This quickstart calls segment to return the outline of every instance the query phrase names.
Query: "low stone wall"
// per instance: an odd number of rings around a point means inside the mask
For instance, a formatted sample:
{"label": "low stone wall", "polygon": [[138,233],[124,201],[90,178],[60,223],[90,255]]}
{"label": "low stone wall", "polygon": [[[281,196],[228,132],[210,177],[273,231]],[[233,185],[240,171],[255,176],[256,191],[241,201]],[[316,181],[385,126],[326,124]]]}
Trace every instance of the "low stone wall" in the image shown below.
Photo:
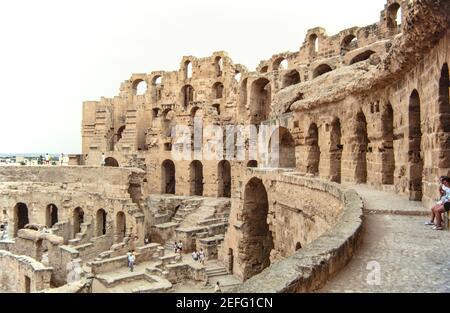
{"label": "low stone wall", "polygon": [[283,180],[295,180],[296,183],[312,189],[326,191],[341,200],[344,206],[342,215],[337,223],[327,232],[315,240],[311,244],[289,257],[272,265],[259,274],[249,279],[231,291],[242,293],[270,293],[293,292],[309,292],[319,289],[341,269],[347,264],[352,257],[360,242],[362,234],[363,218],[363,201],[354,190],[346,190],[340,185],[324,181],[291,175],[284,175]]}
{"label": "low stone wall", "polygon": [[33,259],[27,256],[16,255],[6,251],[0,250],[0,291],[7,292],[17,292],[21,293],[28,292],[35,292],[49,288],[50,288],[50,283],[52,271],[52,268],[47,267]]}

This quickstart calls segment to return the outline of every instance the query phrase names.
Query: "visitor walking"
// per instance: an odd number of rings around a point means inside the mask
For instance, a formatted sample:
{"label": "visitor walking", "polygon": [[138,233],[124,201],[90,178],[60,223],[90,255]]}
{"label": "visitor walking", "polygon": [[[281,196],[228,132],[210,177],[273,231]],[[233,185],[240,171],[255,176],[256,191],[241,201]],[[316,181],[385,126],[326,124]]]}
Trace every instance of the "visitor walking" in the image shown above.
{"label": "visitor walking", "polygon": [[106,158],[104,153],[102,153],[101,166],[105,166],[105,164]]}
{"label": "visitor walking", "polygon": [[134,267],[136,258],[135,255],[134,250],[132,250],[131,254],[128,258],[129,266],[131,272],[135,271],[134,270]]}
{"label": "visitor walking", "polygon": [[183,246],[183,245],[182,241],[179,241],[178,246],[179,253],[182,254]]}
{"label": "visitor walking", "polygon": [[193,252],[192,253],[192,257],[194,261],[198,261],[199,257],[198,258],[198,253],[199,252],[195,251]]}
{"label": "visitor walking", "polygon": [[218,280],[216,283],[214,292],[217,293],[222,293],[220,286],[220,284]]}
{"label": "visitor walking", "polygon": [[202,248],[201,248],[198,254],[199,256],[199,260],[202,265],[204,265],[205,261],[205,254]]}
{"label": "visitor walking", "polygon": [[50,164],[50,157],[48,153],[46,153],[45,160],[45,164],[48,165]]}

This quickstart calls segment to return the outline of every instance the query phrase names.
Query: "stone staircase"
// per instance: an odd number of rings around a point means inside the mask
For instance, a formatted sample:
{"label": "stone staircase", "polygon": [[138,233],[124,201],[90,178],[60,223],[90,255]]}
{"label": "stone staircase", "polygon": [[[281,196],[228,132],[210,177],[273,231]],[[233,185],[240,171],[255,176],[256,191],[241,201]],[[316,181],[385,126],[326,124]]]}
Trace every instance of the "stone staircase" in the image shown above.
{"label": "stone staircase", "polygon": [[218,266],[214,266],[212,267],[206,267],[206,270],[205,270],[207,278],[210,279],[214,277],[228,275],[228,272],[225,267]]}

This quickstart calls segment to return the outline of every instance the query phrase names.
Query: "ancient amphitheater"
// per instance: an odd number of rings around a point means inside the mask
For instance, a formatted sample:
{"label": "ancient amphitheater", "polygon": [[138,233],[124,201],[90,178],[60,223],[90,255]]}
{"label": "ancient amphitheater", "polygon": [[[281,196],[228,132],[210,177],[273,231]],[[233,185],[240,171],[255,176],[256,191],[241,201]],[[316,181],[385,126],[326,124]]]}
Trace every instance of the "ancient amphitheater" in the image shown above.
{"label": "ancient amphitheater", "polygon": [[[215,281],[220,281],[224,291],[252,292],[417,291],[450,291],[450,232],[433,230],[424,224],[428,210],[438,196],[438,176],[447,175],[450,169],[450,106],[449,101],[450,25],[448,0],[387,0],[378,22],[364,27],[352,27],[330,37],[321,27],[310,29],[298,51],[278,53],[261,62],[255,72],[234,63],[224,51],[204,58],[184,56],[177,71],[134,74],[120,85],[119,96],[83,103],[82,155],[71,155],[70,166],[0,167],[0,216],[5,232],[0,243],[0,292],[213,292]],[[236,124],[257,132],[268,149],[255,149],[255,140],[236,132]],[[131,249],[136,251],[136,267],[132,273],[127,267],[127,253]],[[202,265],[191,258],[191,252],[204,249],[207,261]],[[183,242],[183,256],[174,252],[174,240]],[[217,157],[204,157],[205,146]],[[192,137],[197,138],[197,144],[185,144]],[[174,158],[181,150],[184,158]]]}

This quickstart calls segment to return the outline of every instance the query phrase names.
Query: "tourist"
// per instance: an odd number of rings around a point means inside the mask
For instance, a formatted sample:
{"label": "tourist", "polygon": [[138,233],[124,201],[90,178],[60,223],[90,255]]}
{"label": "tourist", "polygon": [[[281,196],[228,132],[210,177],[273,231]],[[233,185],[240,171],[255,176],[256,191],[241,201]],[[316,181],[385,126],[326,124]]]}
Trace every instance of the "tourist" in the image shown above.
{"label": "tourist", "polygon": [[144,240],[144,244],[147,245],[150,243],[148,238],[145,238]]}
{"label": "tourist", "polygon": [[134,270],[134,267],[136,258],[135,255],[134,250],[132,250],[132,251],[129,257],[128,256],[129,267],[131,272],[135,271]]}
{"label": "tourist", "polygon": [[127,267],[130,267],[130,258],[132,254],[130,249],[127,253]]}
{"label": "tourist", "polygon": [[182,254],[183,246],[183,245],[182,241],[179,241],[178,245],[179,253]]}
{"label": "tourist", "polygon": [[198,253],[199,252],[196,251],[192,252],[192,257],[194,261],[198,261],[199,258]]}
{"label": "tourist", "polygon": [[46,153],[45,160],[45,164],[48,165],[50,164],[50,157],[48,153]]}
{"label": "tourist", "polygon": [[63,166],[63,163],[64,155],[65,154],[61,153],[59,158],[60,164],[60,166]]}
{"label": "tourist", "polygon": [[105,162],[106,160],[105,155],[106,154],[102,153],[101,166],[105,166],[106,163]]}
{"label": "tourist", "polygon": [[204,265],[205,261],[205,254],[202,248],[201,248],[198,255],[199,255],[199,260],[202,265]]}
{"label": "tourist", "polygon": [[215,293],[219,293],[223,292],[221,290],[219,281],[217,281],[215,287],[214,291]]}
{"label": "tourist", "polygon": [[450,199],[450,178],[445,176],[440,178],[442,185],[440,188],[441,198],[437,201],[436,205],[431,208],[431,220],[425,223],[427,225],[434,225],[433,228],[435,230],[442,230],[442,218],[441,214],[446,212],[445,205]]}
{"label": "tourist", "polygon": [[174,245],[174,252],[177,253],[178,253],[178,244],[175,240]]}

